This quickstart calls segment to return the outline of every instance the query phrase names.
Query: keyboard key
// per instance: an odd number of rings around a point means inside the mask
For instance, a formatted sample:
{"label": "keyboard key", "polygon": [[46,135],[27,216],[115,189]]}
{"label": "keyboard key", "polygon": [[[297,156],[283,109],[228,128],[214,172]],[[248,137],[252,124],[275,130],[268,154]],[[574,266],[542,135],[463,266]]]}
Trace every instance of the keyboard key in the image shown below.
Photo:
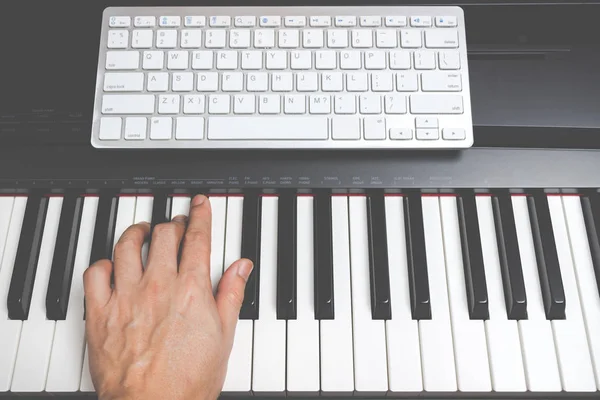
{"label": "keyboard key", "polygon": [[171,29],[157,30],[156,41],[156,47],[160,49],[168,49],[177,47],[178,39],[178,31]]}
{"label": "keyboard key", "polygon": [[179,27],[181,24],[181,17],[177,16],[163,16],[159,17],[159,26],[164,27]]}
{"label": "keyboard key", "polygon": [[463,100],[461,95],[451,95],[441,96],[425,94],[421,95],[410,95],[410,109],[412,114],[463,114]]}
{"label": "keyboard key", "polygon": [[109,51],[106,55],[106,59],[105,68],[108,70],[134,70],[139,68],[140,53],[137,51]]}
{"label": "keyboard key", "polygon": [[107,47],[110,49],[127,49],[129,42],[129,32],[126,30],[108,30],[108,36]]}
{"label": "keyboard key", "polygon": [[410,19],[410,23],[412,27],[427,27],[432,25],[432,18],[429,16],[412,16]]}
{"label": "keyboard key", "polygon": [[385,203],[383,192],[375,192],[367,195],[367,226],[369,251],[370,291],[372,318],[378,320],[390,320],[392,315],[390,296],[390,285],[386,226]]}
{"label": "keyboard key", "polygon": [[581,196],[581,205],[586,227],[587,236],[594,272],[594,278],[599,291],[600,291],[600,197],[597,193],[593,193],[588,196]]}
{"label": "keyboard key", "polygon": [[121,135],[122,123],[122,119],[117,117],[109,117],[107,118],[101,118],[100,122],[99,137],[100,140],[116,140],[120,139]]}
{"label": "keyboard key", "polygon": [[448,30],[430,29],[424,31],[425,41],[425,47],[430,48],[458,48],[458,30]]}
{"label": "keyboard key", "polygon": [[234,18],[234,23],[236,27],[251,27],[255,26],[256,22],[256,17],[252,16],[239,16]]}
{"label": "keyboard key", "polygon": [[226,27],[230,26],[231,22],[231,17],[229,16],[211,16],[209,22],[210,26],[213,27]]}
{"label": "keyboard key", "polygon": [[206,24],[206,17],[204,16],[186,16],[184,20],[184,25],[187,27],[204,27]]}
{"label": "keyboard key", "polygon": [[315,27],[327,27],[331,26],[331,17],[327,16],[312,16],[309,18],[310,24],[310,26]]}
{"label": "keyboard key", "polygon": [[556,244],[547,196],[542,191],[534,196],[528,197],[529,213],[535,247],[540,280],[547,318],[551,320],[558,319],[565,319],[565,295],[559,263]]}
{"label": "keyboard key", "polygon": [[381,26],[381,17],[375,16],[362,16],[364,17],[360,17],[360,25],[363,27],[376,27]]}
{"label": "keyboard key", "polygon": [[439,17],[435,17],[435,23],[437,27],[455,27],[458,25],[457,20],[457,18],[453,16],[437,16]]}
{"label": "keyboard key", "polygon": [[[423,91],[426,92],[434,91],[435,92],[454,91],[454,92],[462,90],[462,85],[461,74],[457,73],[435,72],[423,72],[421,75],[421,85]],[[435,69],[435,59],[433,59],[433,66]]]}
{"label": "keyboard key", "polygon": [[[295,191],[290,190],[281,193],[279,196],[278,231],[277,264],[277,319],[284,320],[291,320],[296,319],[297,305],[297,283],[296,278],[297,272],[297,268],[296,264],[297,258],[296,252],[297,248],[297,199]],[[302,264],[303,269],[309,267]]]}
{"label": "keyboard key", "polygon": [[115,224],[119,205],[117,196],[107,191],[100,192],[97,210],[97,217],[95,223],[92,246],[90,254],[89,264],[91,265],[100,260],[105,259],[112,260],[113,245],[115,232]]}
{"label": "keyboard key", "polygon": [[209,196],[212,213],[211,247],[210,270],[211,281],[213,293],[216,295],[218,288],[224,269],[224,264],[225,242],[226,217],[227,205],[227,198],[219,196]]}
{"label": "keyboard key", "polygon": [[[142,222],[151,223],[152,219],[152,214],[154,199],[152,196],[137,196],[136,201],[136,205],[134,219],[135,224]],[[142,260],[142,265],[144,269],[146,269],[149,250],[149,242],[147,239],[142,246],[142,252],[141,256]]]}
{"label": "keyboard key", "polygon": [[111,16],[109,20],[109,26],[115,28],[125,27],[129,27],[131,24],[131,17],[125,16]]}
{"label": "keyboard key", "polygon": [[259,306],[259,282],[261,262],[261,209],[263,208],[261,198],[258,193],[253,192],[249,192],[244,196],[243,209],[242,231],[241,248],[241,257],[249,259],[254,263],[254,268],[248,280],[246,285],[244,301],[240,313],[240,319],[246,319],[255,320],[258,318]]}
{"label": "keyboard key", "polygon": [[[104,95],[102,103],[102,114],[152,114],[154,111],[154,107],[155,99],[154,95]],[[112,118],[110,128],[106,126],[106,132],[114,131],[118,131],[120,136],[120,131]],[[104,119],[103,121],[108,123],[110,121]],[[102,130],[102,123],[101,125],[101,132]]]}
{"label": "keyboard key", "polygon": [[137,27],[154,27],[156,23],[156,21],[155,17],[151,16],[139,16],[134,18],[134,26]]}
{"label": "keyboard key", "polygon": [[407,20],[405,16],[387,16],[389,17],[385,17],[385,25],[388,27],[405,27],[407,24]]}
{"label": "keyboard key", "polygon": [[357,20],[355,16],[337,16],[339,17],[335,17],[335,26],[338,27],[353,27],[357,25]]}
{"label": "keyboard key", "polygon": [[104,77],[104,90],[108,92],[129,92],[142,91],[144,86],[144,73],[106,73]]}
{"label": "keyboard key", "polygon": [[287,17],[284,17],[284,23],[286,27],[304,27],[306,24],[306,17],[302,16],[294,17],[295,16],[291,16]]}
{"label": "keyboard key", "polygon": [[259,19],[259,23],[261,27],[279,27],[281,24],[281,17],[277,16],[262,16],[257,19]]}
{"label": "keyboard key", "polygon": [[400,31],[400,43],[402,48],[418,48],[422,47],[422,33],[418,30],[405,29]]}
{"label": "keyboard key", "polygon": [[176,139],[181,140],[200,140],[204,139],[204,118],[198,117],[181,117],[177,118],[175,135]]}
{"label": "keyboard key", "polygon": [[329,320],[335,318],[334,289],[334,273],[333,248],[332,237],[333,233],[332,220],[332,199],[331,194],[327,191],[319,191],[315,194],[314,203],[313,221],[314,241],[314,266],[315,318],[318,320]]}
{"label": "keyboard key", "polygon": [[[315,118],[293,117],[264,117],[260,118],[256,117],[226,117],[211,119],[208,123],[208,140],[324,140],[328,138],[328,123],[327,118]],[[280,129],[285,125],[285,130]]]}
{"label": "keyboard key", "polygon": [[[168,196],[167,191],[163,190],[155,192],[154,196],[151,220],[151,228],[153,232],[157,224],[169,222],[171,218],[171,209],[172,197]],[[176,215],[173,215],[174,218]]]}

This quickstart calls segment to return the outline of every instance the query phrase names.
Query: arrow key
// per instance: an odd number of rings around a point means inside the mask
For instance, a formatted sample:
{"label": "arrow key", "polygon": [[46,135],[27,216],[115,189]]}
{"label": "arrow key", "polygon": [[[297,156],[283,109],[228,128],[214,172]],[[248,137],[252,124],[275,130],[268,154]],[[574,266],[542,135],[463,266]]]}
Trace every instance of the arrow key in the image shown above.
{"label": "arrow key", "polygon": [[416,139],[419,140],[438,140],[439,138],[439,131],[436,129],[416,129]]}
{"label": "arrow key", "polygon": [[432,128],[437,129],[438,127],[438,122],[437,118],[431,117],[416,117],[416,128]]}
{"label": "arrow key", "polygon": [[454,128],[445,128],[444,130],[443,128],[442,136],[444,140],[465,140],[466,138],[466,134],[464,129]]}

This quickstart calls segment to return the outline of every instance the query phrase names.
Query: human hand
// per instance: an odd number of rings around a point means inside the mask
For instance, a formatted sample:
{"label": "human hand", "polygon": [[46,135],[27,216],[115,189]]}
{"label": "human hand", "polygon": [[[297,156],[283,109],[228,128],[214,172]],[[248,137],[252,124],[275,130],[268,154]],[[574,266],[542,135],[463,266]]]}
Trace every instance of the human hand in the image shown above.
{"label": "human hand", "polygon": [[[114,263],[104,259],[88,268],[84,276],[86,307],[86,330],[91,377],[100,400],[126,399],[165,400],[214,399],[218,397],[223,385],[246,282],[252,269],[250,260],[237,260],[223,275],[215,298],[212,292],[210,277],[211,211],[209,200],[203,196],[197,196],[192,200],[189,219],[178,215],[171,222],[157,225],[153,232],[146,270],[142,267],[141,251],[144,241],[150,234],[150,224],[140,223],[128,228],[117,243],[114,254]],[[114,290],[111,286],[111,274],[114,268]]]}

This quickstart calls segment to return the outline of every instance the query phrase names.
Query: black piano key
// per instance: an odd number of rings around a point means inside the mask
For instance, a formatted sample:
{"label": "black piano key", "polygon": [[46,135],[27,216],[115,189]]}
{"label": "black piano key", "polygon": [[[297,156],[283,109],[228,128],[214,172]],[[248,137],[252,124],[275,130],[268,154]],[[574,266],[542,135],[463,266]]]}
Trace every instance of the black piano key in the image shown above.
{"label": "black piano key", "polygon": [[315,194],[313,212],[313,229],[314,235],[313,239],[314,253],[314,271],[315,287],[314,291],[315,313],[315,318],[318,320],[334,319],[334,291],[333,270],[332,203],[331,194],[327,191],[319,191]]}
{"label": "black piano key", "polygon": [[367,217],[369,256],[371,307],[373,319],[380,320],[390,320],[392,316],[390,296],[390,287],[389,270],[385,208],[385,203],[383,191],[377,191],[367,195]]}
{"label": "black piano key", "polygon": [[488,298],[487,286],[484,267],[481,240],[478,218],[476,200],[474,193],[461,193],[457,198],[457,204],[464,272],[467,297],[470,319],[475,320],[484,320],[489,319]]}
{"label": "black piano key", "polygon": [[600,211],[600,195],[597,193],[593,193],[589,195],[581,197],[581,201],[583,213],[591,255],[594,270],[598,289],[600,292]]}
{"label": "black piano key", "polygon": [[297,211],[297,200],[296,193],[292,190],[283,192],[279,195],[278,206],[277,273],[277,302],[276,306],[277,312],[277,318],[283,320],[296,319],[296,263]]}
{"label": "black piano key", "polygon": [[261,207],[262,203],[260,194],[256,192],[250,192],[244,196],[242,224],[242,230],[241,257],[250,259],[254,264],[253,270],[246,284],[245,295],[240,314],[240,319],[258,319],[259,303],[260,254],[261,214]]}
{"label": "black piano key", "polygon": [[91,251],[90,256],[90,266],[99,260],[106,259],[112,260],[116,219],[118,210],[118,197],[115,193],[101,192],[99,198]]}
{"label": "black piano key", "polygon": [[416,192],[404,196],[405,233],[406,239],[407,256],[409,283],[412,318],[415,320],[427,320],[432,318],[428,277],[428,272],[425,241],[423,219],[423,213],[420,193]]}
{"label": "black piano key", "polygon": [[558,258],[554,233],[553,232],[552,223],[547,196],[544,192],[539,192],[534,195],[528,197],[528,206],[535,250],[543,298],[547,319],[551,320],[558,319],[565,319],[565,296]]}
{"label": "black piano key", "polygon": [[16,255],[14,269],[10,285],[7,302],[8,313],[11,320],[27,320],[29,312],[42,238],[43,234],[49,198],[37,193],[32,193],[28,198],[19,242]]}
{"label": "black piano key", "polygon": [[84,198],[75,194],[68,194],[64,197],[61,212],[51,270],[47,292],[46,302],[47,318],[50,320],[62,320],[66,319],[67,309],[69,300],[71,284],[80,226],[81,217],[83,209]]}
{"label": "black piano key", "polygon": [[[160,191],[154,194],[152,214],[151,221],[151,225],[152,231],[156,225],[170,221],[171,218],[171,199],[165,191]],[[175,217],[174,214],[172,217]]]}
{"label": "black piano key", "polygon": [[520,253],[515,223],[513,207],[510,193],[507,191],[497,193],[492,199],[492,203],[502,278],[508,319],[513,320],[523,320],[528,318],[527,311],[527,301]]}

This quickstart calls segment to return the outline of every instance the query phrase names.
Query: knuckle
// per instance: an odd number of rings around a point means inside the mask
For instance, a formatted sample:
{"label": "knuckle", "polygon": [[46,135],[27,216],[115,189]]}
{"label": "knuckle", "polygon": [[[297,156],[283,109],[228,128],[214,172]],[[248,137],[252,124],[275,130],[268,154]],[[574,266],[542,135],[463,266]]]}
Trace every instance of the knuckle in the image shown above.
{"label": "knuckle", "polygon": [[176,225],[173,223],[161,223],[163,224],[158,224],[154,229],[153,237],[161,237],[172,236],[176,234]]}
{"label": "knuckle", "polygon": [[241,308],[244,298],[244,292],[238,288],[231,288],[227,295],[227,298],[230,303],[231,304],[237,308]]}
{"label": "knuckle", "polygon": [[208,240],[208,236],[207,232],[201,230],[195,229],[191,229],[186,232],[184,239],[185,238],[186,243],[200,243],[204,242]]}

